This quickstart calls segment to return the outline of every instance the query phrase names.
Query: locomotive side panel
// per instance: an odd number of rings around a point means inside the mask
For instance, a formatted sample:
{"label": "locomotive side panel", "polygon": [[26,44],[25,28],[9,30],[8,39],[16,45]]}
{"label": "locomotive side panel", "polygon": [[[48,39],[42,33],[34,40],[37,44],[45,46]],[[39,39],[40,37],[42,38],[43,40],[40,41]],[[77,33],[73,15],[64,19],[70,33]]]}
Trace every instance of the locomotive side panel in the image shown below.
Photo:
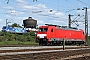
{"label": "locomotive side panel", "polygon": [[[84,43],[85,41],[85,35],[83,31],[84,30],[70,30],[59,28],[53,28],[53,30],[52,35],[51,33],[49,39],[50,37],[50,41],[52,41],[56,42],[54,41],[58,42],[62,42],[64,38],[65,40],[71,42],[69,41],[73,42],[72,41],[74,42],[74,40],[76,44],[77,42],[81,43],[79,42]],[[51,32],[50,30],[49,32]]]}

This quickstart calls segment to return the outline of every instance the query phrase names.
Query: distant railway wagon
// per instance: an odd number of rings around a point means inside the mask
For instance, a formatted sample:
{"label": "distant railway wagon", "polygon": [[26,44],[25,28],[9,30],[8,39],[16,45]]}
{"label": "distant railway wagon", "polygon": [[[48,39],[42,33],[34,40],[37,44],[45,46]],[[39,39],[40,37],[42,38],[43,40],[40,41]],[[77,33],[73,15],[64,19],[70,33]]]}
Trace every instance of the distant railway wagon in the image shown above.
{"label": "distant railway wagon", "polygon": [[41,26],[40,25],[39,30],[36,35],[36,41],[40,42],[39,43],[39,45],[46,45],[50,44],[51,45],[56,45],[54,44],[62,45],[65,38],[65,43],[68,44],[84,44],[86,41],[84,31],[80,29],[79,30],[75,28],[67,28],[55,25],[52,25],[48,24],[50,25]]}
{"label": "distant railway wagon", "polygon": [[7,26],[3,26],[2,31],[2,32],[6,32],[15,33],[21,33],[19,34],[23,33],[27,33],[26,29],[25,28],[15,27]]}

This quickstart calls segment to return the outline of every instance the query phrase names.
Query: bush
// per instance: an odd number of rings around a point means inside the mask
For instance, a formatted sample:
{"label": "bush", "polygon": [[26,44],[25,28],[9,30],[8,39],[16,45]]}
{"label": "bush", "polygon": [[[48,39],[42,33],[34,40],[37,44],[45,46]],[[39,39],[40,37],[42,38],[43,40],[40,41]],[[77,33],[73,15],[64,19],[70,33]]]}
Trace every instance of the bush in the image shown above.
{"label": "bush", "polygon": [[34,32],[30,32],[23,34],[15,34],[7,32],[0,32],[0,41],[16,41],[27,42],[25,41],[34,42],[35,40],[35,36]]}
{"label": "bush", "polygon": [[88,36],[88,43],[90,46],[90,36]]}

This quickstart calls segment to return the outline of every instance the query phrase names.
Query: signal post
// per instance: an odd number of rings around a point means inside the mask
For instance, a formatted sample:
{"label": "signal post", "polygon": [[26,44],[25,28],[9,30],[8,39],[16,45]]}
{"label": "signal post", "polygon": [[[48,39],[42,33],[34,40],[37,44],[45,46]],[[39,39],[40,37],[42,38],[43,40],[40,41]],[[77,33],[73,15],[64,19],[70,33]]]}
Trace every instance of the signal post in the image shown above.
{"label": "signal post", "polygon": [[[63,39],[63,50],[65,50],[65,38]],[[66,36],[65,36],[66,37]]]}

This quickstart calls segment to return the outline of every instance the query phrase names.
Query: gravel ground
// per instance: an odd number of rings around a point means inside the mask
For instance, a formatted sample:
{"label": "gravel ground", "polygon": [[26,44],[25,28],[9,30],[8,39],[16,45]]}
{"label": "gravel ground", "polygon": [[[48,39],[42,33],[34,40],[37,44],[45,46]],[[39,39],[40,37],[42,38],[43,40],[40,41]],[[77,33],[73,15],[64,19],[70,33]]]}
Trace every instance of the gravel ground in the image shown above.
{"label": "gravel ground", "polygon": [[[63,48],[63,46],[23,46],[21,47],[0,47],[0,50],[15,50],[28,49],[37,49],[50,48]],[[73,48],[86,47],[87,48],[89,46],[65,46],[65,48]]]}
{"label": "gravel ground", "polygon": [[85,56],[83,57],[76,58],[70,59],[66,59],[69,60],[90,60],[90,56]]}
{"label": "gravel ground", "polygon": [[[50,52],[38,53],[26,54],[22,54],[12,55],[0,56],[0,60],[62,60],[60,59],[64,60],[90,60],[90,55],[88,57],[87,54],[90,54],[90,50],[90,49],[86,49],[84,50],[78,50],[66,51],[62,51],[58,52],[60,51],[56,52]],[[76,57],[77,55],[77,58],[72,58],[70,59],[70,56],[75,56]],[[78,57],[79,55],[83,55],[83,57]],[[69,57],[68,59],[64,59],[68,57]]]}

